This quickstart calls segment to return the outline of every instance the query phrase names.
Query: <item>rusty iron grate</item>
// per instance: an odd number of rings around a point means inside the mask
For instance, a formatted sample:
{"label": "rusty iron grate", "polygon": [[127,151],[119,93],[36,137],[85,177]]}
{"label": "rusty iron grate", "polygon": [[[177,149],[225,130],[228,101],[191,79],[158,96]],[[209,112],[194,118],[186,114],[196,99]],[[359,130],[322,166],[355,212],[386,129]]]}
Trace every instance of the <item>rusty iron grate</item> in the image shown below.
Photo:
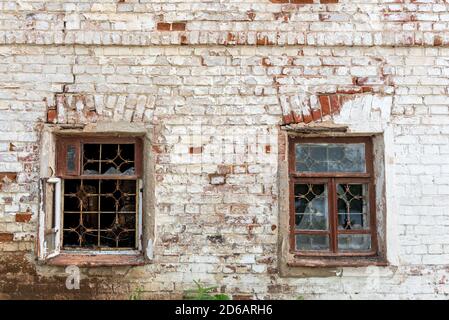
{"label": "rusty iron grate", "polygon": [[97,144],[91,143],[82,145],[81,166],[83,175],[64,180],[63,229],[63,247],[67,249],[135,249],[137,241],[138,201],[138,185],[135,176],[135,144]]}

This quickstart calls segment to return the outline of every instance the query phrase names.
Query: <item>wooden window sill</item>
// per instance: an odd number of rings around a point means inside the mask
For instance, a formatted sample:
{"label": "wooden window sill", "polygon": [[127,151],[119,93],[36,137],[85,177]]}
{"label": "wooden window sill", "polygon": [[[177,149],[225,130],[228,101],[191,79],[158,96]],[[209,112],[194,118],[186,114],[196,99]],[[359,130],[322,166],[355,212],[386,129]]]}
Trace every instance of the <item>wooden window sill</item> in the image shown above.
{"label": "wooden window sill", "polygon": [[58,266],[66,266],[73,265],[81,267],[92,267],[115,266],[139,266],[145,264],[145,260],[143,254],[98,254],[76,253],[62,253],[47,260],[46,263],[47,265]]}
{"label": "wooden window sill", "polygon": [[355,267],[378,266],[388,266],[388,262],[381,258],[377,257],[357,258],[340,257],[336,258],[298,258],[291,262],[287,262],[287,266],[292,267],[324,267],[322,268],[331,267]]}

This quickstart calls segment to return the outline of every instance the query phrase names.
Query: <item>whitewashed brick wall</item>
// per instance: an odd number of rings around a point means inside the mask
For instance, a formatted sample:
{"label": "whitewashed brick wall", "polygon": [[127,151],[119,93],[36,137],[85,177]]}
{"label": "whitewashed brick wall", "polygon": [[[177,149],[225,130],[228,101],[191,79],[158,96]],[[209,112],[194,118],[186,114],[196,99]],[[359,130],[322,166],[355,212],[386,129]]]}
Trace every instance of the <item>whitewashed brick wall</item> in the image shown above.
{"label": "whitewashed brick wall", "polygon": [[[110,269],[83,269],[83,282],[105,279],[112,285],[99,285],[96,295],[124,297],[138,285],[142,285],[148,297],[178,294],[191,287],[196,279],[222,286],[231,294],[256,298],[393,298],[447,298],[449,273],[449,47],[449,3],[442,1],[341,0],[332,4],[278,4],[267,0],[235,1],[41,1],[0,1],[0,260],[21,252],[34,276],[27,278],[31,288],[42,277],[63,276],[63,268],[35,265],[35,239],[37,231],[40,125],[45,122],[72,123],[92,123],[106,121],[142,122],[160,127],[152,147],[155,157],[155,203],[156,239],[154,263],[142,267]],[[344,268],[333,277],[279,278],[277,270],[278,215],[288,213],[279,212],[278,167],[278,134],[282,123],[318,121],[322,118],[349,126],[351,132],[383,133],[385,138],[387,226],[388,267]],[[14,258],[0,270],[0,292],[14,297],[28,294],[11,284],[26,269],[14,267]],[[335,114],[325,114],[322,99],[336,97],[340,111]],[[225,184],[211,184],[210,174],[225,175]],[[254,136],[259,139],[249,149],[246,145]]]}

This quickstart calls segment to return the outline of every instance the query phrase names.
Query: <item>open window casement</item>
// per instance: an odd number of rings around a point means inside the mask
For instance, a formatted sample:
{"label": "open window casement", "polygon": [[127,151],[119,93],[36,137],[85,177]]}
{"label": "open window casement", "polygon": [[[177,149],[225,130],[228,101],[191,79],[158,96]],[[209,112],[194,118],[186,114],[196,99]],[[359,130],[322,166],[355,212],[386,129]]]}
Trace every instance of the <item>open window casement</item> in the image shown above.
{"label": "open window casement", "polygon": [[38,259],[42,261],[59,254],[60,250],[60,220],[61,209],[60,202],[57,203],[57,199],[61,197],[61,181],[55,176],[56,148],[55,136],[48,128],[43,130],[41,139],[40,166],[40,178],[39,182],[40,192],[40,202],[38,224]]}
{"label": "open window casement", "polygon": [[56,176],[54,175],[40,179],[41,189],[41,214],[39,220],[39,256],[40,260],[45,260],[53,257],[59,254],[61,250],[61,244],[62,232],[61,234],[63,209],[62,205],[63,189],[63,181],[59,176],[67,175],[71,175],[75,176],[79,174],[79,156],[80,158],[79,146],[74,139],[65,139],[62,141],[51,135],[51,139],[47,139],[49,143],[48,147],[50,151],[47,155],[49,163],[50,173],[56,172]]}
{"label": "open window casement", "polygon": [[60,252],[61,226],[61,202],[62,186],[60,178],[53,177],[51,178],[44,178],[40,179],[41,191],[41,210],[39,220],[39,260],[45,260],[58,255]]}
{"label": "open window casement", "polygon": [[143,250],[142,242],[143,220],[142,140],[138,137],[72,136],[52,136],[46,138],[47,146],[41,161],[41,165],[46,168],[41,174],[40,186],[41,196],[39,223],[39,260],[46,260],[62,253],[134,254]]}

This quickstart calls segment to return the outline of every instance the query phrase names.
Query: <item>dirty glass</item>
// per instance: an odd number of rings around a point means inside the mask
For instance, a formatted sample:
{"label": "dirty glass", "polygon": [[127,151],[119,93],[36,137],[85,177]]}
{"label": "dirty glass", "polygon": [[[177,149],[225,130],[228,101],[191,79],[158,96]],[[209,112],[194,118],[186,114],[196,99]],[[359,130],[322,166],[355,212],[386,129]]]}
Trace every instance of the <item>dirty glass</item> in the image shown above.
{"label": "dirty glass", "polygon": [[329,236],[327,235],[321,235],[301,234],[297,234],[296,237],[296,249],[298,250],[311,251],[311,250],[316,251],[328,251],[329,249]]}
{"label": "dirty glass", "polygon": [[317,143],[306,143],[302,144],[296,144],[296,171],[301,172],[366,172],[365,161],[365,144],[361,143],[352,144],[336,143],[325,144]]}
{"label": "dirty glass", "polygon": [[338,237],[338,250],[343,251],[369,251],[371,248],[371,234],[339,234]]}
{"label": "dirty glass", "polygon": [[327,184],[295,184],[294,188],[295,204],[295,225],[297,230],[328,230],[328,217]]}
{"label": "dirty glass", "polygon": [[368,190],[368,184],[337,184],[337,191],[338,223],[338,230],[346,230],[369,229],[369,223]]}
{"label": "dirty glass", "polygon": [[76,161],[77,163],[76,154],[76,147],[73,145],[68,145],[67,147],[66,160],[67,172],[72,172],[76,171]]}

